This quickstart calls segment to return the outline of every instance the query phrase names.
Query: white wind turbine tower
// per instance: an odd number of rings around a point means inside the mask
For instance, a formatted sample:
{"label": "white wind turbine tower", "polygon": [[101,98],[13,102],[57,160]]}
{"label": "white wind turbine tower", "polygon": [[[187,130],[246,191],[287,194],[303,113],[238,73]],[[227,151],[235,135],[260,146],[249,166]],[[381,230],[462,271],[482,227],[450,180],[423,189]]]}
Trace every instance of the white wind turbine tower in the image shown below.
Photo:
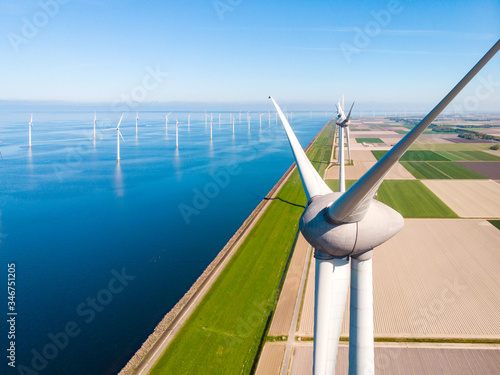
{"label": "white wind turbine tower", "polygon": [[179,137],[178,136],[178,128],[180,123],[181,125],[181,122],[178,122],[177,118],[176,120],[176,149],[178,149],[178,143],[179,145],[178,141]]}
{"label": "white wind turbine tower", "polygon": [[138,112],[136,112],[136,136],[138,133],[138,118],[139,120]]}
{"label": "white wind turbine tower", "polygon": [[95,142],[96,136],[96,111],[94,115],[93,128],[93,139]]}
{"label": "white wind turbine tower", "polygon": [[168,116],[173,112],[169,112],[166,116],[165,114],[166,122],[166,131],[168,131]]}
{"label": "white wind turbine tower", "polygon": [[210,140],[212,140],[212,135],[213,121],[213,117],[211,113],[210,116]]}
{"label": "white wind turbine tower", "polygon": [[190,130],[190,114],[188,114],[188,130]]}
{"label": "white wind turbine tower", "polygon": [[235,132],[234,129],[235,115],[234,117],[231,113],[232,119],[232,133],[234,136]]}
{"label": "white wind turbine tower", "polygon": [[249,112],[247,112],[247,118],[248,126],[248,130],[250,133],[250,128],[251,116]]}
{"label": "white wind turbine tower", "polygon": [[105,129],[108,130],[116,130],[117,132],[117,163],[121,162],[120,161],[120,136],[124,142],[125,141],[119,129],[122,119],[124,114],[122,113],[118,124],[116,128]]}
{"label": "white wind turbine tower", "polygon": [[273,98],[271,99],[278,112],[284,126],[301,178],[308,202],[299,224],[300,230],[305,238],[315,249],[316,266],[315,295],[313,375],[334,374],[340,334],[349,284],[349,262],[350,264],[350,285],[349,374],[374,374],[373,288],[372,281],[372,260],[374,248],[387,241],[402,229],[405,221],[398,212],[378,201],[373,199],[380,185],[387,174],[400,158],[431,123],[496,53],[500,48],[500,39],[447,95],[429,113],[346,192],[333,193],[312,165],[300,145],[285,116]]}
{"label": "white wind turbine tower", "polygon": [[30,149],[32,145],[31,138],[31,130],[33,127],[33,116],[31,113],[31,116],[29,124],[29,147]]}

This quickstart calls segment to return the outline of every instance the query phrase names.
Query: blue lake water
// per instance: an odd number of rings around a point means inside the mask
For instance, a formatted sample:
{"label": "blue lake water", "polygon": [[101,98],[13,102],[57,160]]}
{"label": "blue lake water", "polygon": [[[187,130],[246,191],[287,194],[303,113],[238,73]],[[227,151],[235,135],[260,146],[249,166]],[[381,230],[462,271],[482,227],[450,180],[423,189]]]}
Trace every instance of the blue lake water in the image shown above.
{"label": "blue lake water", "polygon": [[[126,114],[120,128],[126,142],[121,141],[121,163],[116,162],[116,130],[104,131],[117,124],[120,113],[97,111],[97,140],[91,141],[94,113],[86,108],[55,106],[39,109],[33,115],[32,149],[28,148],[29,109],[20,107],[1,109],[0,117],[0,151],[4,157],[0,161],[0,266],[7,283],[7,263],[16,263],[16,361],[17,369],[9,368],[3,355],[0,373],[17,374],[22,365],[41,374],[115,374],[122,368],[162,318],[185,293],[293,161],[281,122],[277,126],[272,112],[270,127],[267,115],[263,117],[260,130],[258,113],[252,114],[250,130],[244,112],[240,121],[236,115],[234,137],[228,113],[223,111],[219,128],[218,112],[214,115],[213,139],[210,143],[210,122],[205,127],[204,112],[191,112],[189,129],[187,124],[188,112],[176,112],[170,115],[168,131],[165,126],[164,112],[139,112],[139,135],[135,135],[135,112]],[[327,122],[325,113],[293,113],[292,126],[304,148]],[[1,351],[6,353],[8,324],[4,318]],[[179,128],[179,150],[175,149],[175,118],[183,122]],[[2,310],[7,314],[7,295],[4,291]]]}

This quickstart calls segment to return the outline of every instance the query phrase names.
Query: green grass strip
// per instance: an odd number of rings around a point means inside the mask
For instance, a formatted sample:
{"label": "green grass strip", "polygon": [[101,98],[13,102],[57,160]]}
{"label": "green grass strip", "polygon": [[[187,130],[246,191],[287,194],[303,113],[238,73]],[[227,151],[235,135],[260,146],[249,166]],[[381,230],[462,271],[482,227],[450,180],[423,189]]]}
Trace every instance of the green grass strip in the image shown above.
{"label": "green grass strip", "polygon": [[[298,227],[298,220],[303,211],[306,201],[299,175],[295,170],[268,207],[222,272],[153,368],[150,374],[249,374],[269,315],[275,307],[275,298]],[[316,167],[324,159],[319,166],[321,174],[327,166],[331,153],[331,145],[326,147],[332,129],[329,125],[323,131],[309,151],[308,156]]]}
{"label": "green grass strip", "polygon": [[357,143],[384,143],[384,141],[379,138],[355,138]]}

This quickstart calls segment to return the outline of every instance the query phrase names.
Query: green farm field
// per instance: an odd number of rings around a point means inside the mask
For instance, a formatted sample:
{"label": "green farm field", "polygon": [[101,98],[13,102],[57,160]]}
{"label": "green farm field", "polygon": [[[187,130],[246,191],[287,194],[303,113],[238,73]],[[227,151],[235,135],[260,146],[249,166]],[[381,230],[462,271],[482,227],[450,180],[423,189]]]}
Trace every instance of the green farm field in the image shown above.
{"label": "green farm field", "polygon": [[412,175],[418,179],[487,179],[487,177],[455,162],[400,162]]}
{"label": "green farm field", "polygon": [[[378,189],[377,199],[382,203],[386,204],[400,213],[406,218],[457,218],[458,216],[420,181],[410,180],[385,180]],[[335,191],[338,191],[338,180],[326,180],[327,184]],[[346,190],[357,181],[353,180],[346,180]]]}
{"label": "green farm field", "polygon": [[357,143],[385,143],[379,138],[355,138]]}

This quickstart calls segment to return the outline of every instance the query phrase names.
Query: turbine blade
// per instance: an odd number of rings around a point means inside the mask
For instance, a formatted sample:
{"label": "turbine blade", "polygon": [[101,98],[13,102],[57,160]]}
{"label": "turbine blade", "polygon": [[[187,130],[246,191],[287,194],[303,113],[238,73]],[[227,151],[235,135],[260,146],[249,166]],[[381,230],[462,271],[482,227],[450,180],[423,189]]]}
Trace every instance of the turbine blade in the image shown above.
{"label": "turbine blade", "polygon": [[120,131],[118,129],[118,133],[124,142],[125,142],[125,140]]}
{"label": "turbine blade", "polygon": [[124,113],[122,113],[121,117],[118,124],[117,129],[119,129],[121,123]]}
{"label": "turbine blade", "polygon": [[351,107],[347,117],[345,121],[347,122],[345,123],[349,122],[349,121],[353,107],[355,102],[354,101]]}
{"label": "turbine blade", "polygon": [[365,215],[376,192],[383,180],[392,167],[431,123],[458,94],[500,49],[500,39],[494,45],[446,96],[404,137],[388,152],[347,191],[328,208],[328,215],[331,220],[338,223],[345,222],[356,222],[362,220]]}
{"label": "turbine blade", "polygon": [[300,144],[281,109],[272,97],[269,97],[272,101],[280,117],[286,132],[299,172],[308,201],[309,202],[313,197],[327,194],[332,192],[331,190],[317,172],[310,162]]}

